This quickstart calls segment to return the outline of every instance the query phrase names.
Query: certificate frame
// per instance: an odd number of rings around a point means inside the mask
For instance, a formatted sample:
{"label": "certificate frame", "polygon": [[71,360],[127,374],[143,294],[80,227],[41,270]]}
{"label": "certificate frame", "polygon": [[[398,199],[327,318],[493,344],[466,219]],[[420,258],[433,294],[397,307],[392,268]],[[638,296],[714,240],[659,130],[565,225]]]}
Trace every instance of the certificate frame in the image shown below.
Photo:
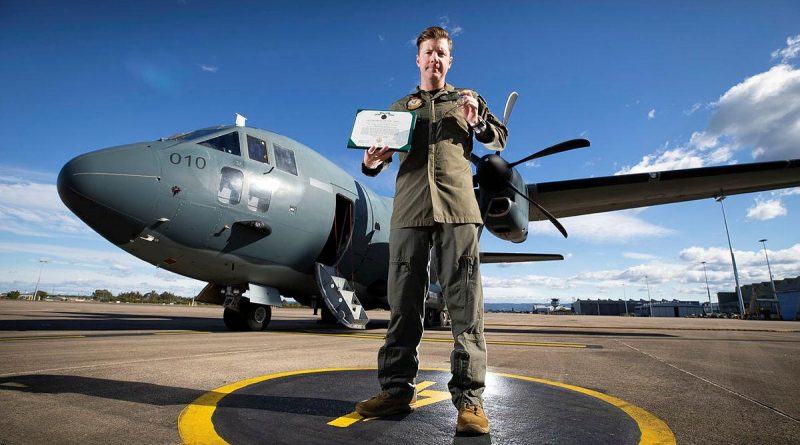
{"label": "certificate frame", "polygon": [[373,146],[383,147],[388,145],[391,151],[410,152],[417,116],[416,112],[367,109],[358,109],[354,121],[347,147],[355,149],[367,149]]}

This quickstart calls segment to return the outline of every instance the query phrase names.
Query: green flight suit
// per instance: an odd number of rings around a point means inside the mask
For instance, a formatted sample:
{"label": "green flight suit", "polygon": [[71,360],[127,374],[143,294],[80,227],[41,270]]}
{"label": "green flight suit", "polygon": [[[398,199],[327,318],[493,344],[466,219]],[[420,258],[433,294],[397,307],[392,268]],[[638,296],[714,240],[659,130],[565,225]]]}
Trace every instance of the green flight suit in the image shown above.
{"label": "green flight suit", "polygon": [[[454,404],[458,407],[465,401],[481,405],[486,373],[486,347],[483,332],[483,298],[479,268],[479,248],[477,238],[477,226],[482,222],[473,186],[470,158],[474,132],[467,123],[462,108],[457,103],[459,90],[448,84],[434,94],[420,89],[390,105],[392,111],[416,111],[417,119],[410,152],[400,155],[390,234],[390,260],[388,294],[391,316],[385,342],[378,355],[379,379],[382,388],[397,394],[413,392],[419,366],[418,347],[423,333],[424,303],[428,291],[430,251],[434,250],[434,264],[451,319],[454,348],[451,357],[452,378],[448,384]],[[500,150],[504,147],[507,135],[506,127],[490,113],[483,99],[477,95],[479,116],[487,122],[487,128],[476,138],[490,149]],[[375,176],[389,164],[390,160],[375,169],[364,169],[365,174]]]}

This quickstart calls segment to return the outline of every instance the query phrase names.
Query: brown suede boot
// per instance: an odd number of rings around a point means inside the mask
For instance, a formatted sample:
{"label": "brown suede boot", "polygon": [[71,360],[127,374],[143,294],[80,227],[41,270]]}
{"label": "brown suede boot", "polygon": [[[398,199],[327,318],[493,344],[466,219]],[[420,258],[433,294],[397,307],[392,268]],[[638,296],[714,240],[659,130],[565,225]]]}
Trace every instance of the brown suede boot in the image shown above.
{"label": "brown suede boot", "polygon": [[489,422],[482,407],[468,402],[464,402],[459,410],[456,430],[458,433],[475,434],[485,434],[489,432]]}
{"label": "brown suede boot", "polygon": [[388,391],[384,390],[367,400],[357,402],[356,407],[356,412],[364,417],[385,417],[410,412],[415,409],[416,397],[416,393],[409,396],[397,396],[390,394]]}

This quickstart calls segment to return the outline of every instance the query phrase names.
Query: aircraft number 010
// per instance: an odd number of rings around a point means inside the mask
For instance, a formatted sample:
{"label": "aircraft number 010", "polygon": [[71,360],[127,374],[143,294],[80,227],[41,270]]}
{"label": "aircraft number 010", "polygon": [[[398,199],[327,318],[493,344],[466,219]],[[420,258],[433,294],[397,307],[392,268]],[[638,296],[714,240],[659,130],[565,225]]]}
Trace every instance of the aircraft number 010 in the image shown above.
{"label": "aircraft number 010", "polygon": [[[192,156],[190,155],[181,156],[181,154],[177,153],[172,153],[170,156],[170,162],[175,165],[181,165],[184,159],[185,159],[188,168],[192,166]],[[206,166],[206,159],[202,157],[194,157],[194,166],[199,169],[204,169]]]}

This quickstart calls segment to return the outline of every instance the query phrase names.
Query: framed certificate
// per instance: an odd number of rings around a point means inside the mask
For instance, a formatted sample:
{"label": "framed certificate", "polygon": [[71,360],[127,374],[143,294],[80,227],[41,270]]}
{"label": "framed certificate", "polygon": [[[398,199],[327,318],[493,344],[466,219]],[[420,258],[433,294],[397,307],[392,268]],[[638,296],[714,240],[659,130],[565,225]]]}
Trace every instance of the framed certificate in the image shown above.
{"label": "framed certificate", "polygon": [[410,151],[412,138],[416,120],[416,113],[412,112],[401,111],[361,110],[357,111],[353,128],[347,144],[348,148],[368,149],[373,146],[381,147],[387,146],[394,151]]}

